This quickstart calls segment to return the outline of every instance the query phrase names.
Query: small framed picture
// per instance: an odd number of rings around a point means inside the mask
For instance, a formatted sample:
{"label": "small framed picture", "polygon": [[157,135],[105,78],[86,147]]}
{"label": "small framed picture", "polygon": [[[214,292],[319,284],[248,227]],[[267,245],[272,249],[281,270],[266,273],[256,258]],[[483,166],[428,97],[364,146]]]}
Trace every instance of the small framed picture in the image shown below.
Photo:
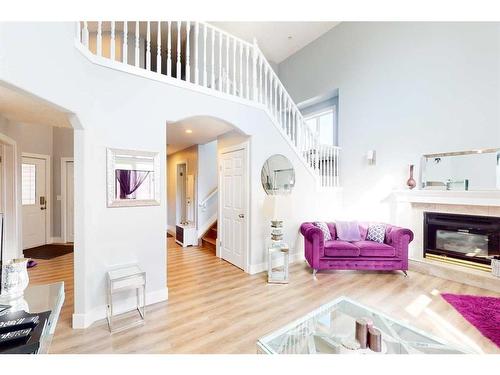
{"label": "small framed picture", "polygon": [[145,206],[160,205],[160,172],[159,153],[155,152],[139,151],[107,148],[107,207]]}

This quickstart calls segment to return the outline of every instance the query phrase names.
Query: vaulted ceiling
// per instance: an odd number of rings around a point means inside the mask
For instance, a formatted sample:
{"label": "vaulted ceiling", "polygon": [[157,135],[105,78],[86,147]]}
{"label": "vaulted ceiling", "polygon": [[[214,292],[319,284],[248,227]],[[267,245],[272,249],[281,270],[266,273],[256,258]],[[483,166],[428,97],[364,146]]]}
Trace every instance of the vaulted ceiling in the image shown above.
{"label": "vaulted ceiling", "polygon": [[279,63],[304,47],[340,23],[340,22],[210,22],[210,23],[251,43],[255,37],[260,48],[266,57],[274,63]]}

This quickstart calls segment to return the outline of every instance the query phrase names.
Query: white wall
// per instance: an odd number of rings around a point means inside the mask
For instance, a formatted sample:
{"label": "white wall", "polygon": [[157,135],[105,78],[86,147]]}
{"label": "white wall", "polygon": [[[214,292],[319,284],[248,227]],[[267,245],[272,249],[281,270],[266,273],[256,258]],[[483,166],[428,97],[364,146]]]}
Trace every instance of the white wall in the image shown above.
{"label": "white wall", "polygon": [[[415,164],[417,178],[421,154],[500,146],[500,23],[402,23],[344,22],[280,64],[279,73],[284,85],[297,102],[321,95],[334,89],[339,89],[339,144],[342,148],[341,157],[341,180],[344,190],[346,214],[358,218],[388,220],[391,212],[383,202],[391,190],[405,188],[405,182],[408,178],[408,164]],[[377,163],[372,167],[366,163],[365,154],[369,150],[377,150]]]}
{"label": "white wall", "polygon": [[[218,187],[217,140],[207,143],[198,145],[198,177],[197,181],[198,195],[198,203],[205,199],[212,191]],[[218,202],[218,193],[208,201],[205,210],[203,210],[197,205],[197,219],[198,236],[203,235],[206,230],[205,228],[211,224],[211,219],[217,216]]]}
{"label": "white wall", "polygon": [[[106,208],[106,147],[160,152],[161,168],[161,196],[166,197],[165,171],[166,167],[166,123],[197,115],[212,116],[235,125],[244,133],[251,136],[251,211],[251,272],[265,269],[266,252],[265,245],[268,235],[267,201],[260,182],[260,170],[265,160],[275,152],[289,156],[296,169],[297,182],[289,209],[293,217],[286,224],[286,238],[291,243],[292,251],[303,252],[298,238],[299,222],[335,215],[336,209],[331,202],[314,193],[315,186],[310,174],[263,109],[237,101],[232,101],[169,84],[168,78],[159,82],[157,74],[151,74],[150,79],[96,65],[91,62],[74,47],[74,25],[70,23],[2,23],[0,27],[0,79],[35,94],[76,114],[72,119],[75,126],[75,301],[74,326],[83,328],[105,315],[105,272],[109,267],[134,262],[147,272],[147,302],[151,303],[167,299],[166,276],[166,244],[167,210],[166,199],[162,198],[160,206],[120,208]],[[32,64],[33,56],[37,56],[37,64]]]}

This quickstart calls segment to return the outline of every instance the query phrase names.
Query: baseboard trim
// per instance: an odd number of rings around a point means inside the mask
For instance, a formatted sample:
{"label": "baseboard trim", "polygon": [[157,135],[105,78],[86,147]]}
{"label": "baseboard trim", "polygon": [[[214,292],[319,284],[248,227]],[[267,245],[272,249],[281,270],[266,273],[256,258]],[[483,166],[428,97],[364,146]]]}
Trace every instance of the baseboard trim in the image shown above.
{"label": "baseboard trim", "polygon": [[[94,323],[98,321],[106,318],[106,306],[102,305],[93,309],[87,313],[82,313],[80,314],[74,313],[72,317],[72,329],[86,329]],[[146,294],[146,304],[147,306],[168,300],[168,287],[160,290],[150,292]],[[135,296],[126,299],[116,306],[117,314],[131,310],[135,305]]]}
{"label": "baseboard trim", "polygon": [[57,243],[64,243],[63,238],[61,237],[52,237],[50,238],[48,243],[50,244]]}
{"label": "baseboard trim", "polygon": [[[267,261],[262,263],[250,265],[249,272],[252,275],[266,271],[268,266]],[[300,261],[303,261],[305,258],[303,253],[292,253],[294,254],[290,254],[290,258],[289,260],[290,264]]]}

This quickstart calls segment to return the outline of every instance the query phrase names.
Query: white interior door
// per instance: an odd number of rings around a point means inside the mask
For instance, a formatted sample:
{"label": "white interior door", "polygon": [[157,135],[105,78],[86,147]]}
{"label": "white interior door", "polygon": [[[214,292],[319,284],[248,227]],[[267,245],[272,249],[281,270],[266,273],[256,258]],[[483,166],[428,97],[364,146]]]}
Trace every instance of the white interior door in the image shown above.
{"label": "white interior door", "polygon": [[39,246],[47,243],[46,232],[47,209],[46,180],[46,172],[47,168],[45,159],[34,158],[30,157],[22,157],[22,207],[23,223],[22,227],[23,233],[23,249]]}
{"label": "white interior door", "polygon": [[69,161],[65,163],[66,165],[66,225],[66,242],[74,242],[74,163],[71,161]]}
{"label": "white interior door", "polygon": [[247,248],[247,193],[246,179],[247,173],[246,150],[237,150],[221,154],[220,163],[220,185],[221,213],[220,224],[221,232],[220,254],[222,258],[240,268],[244,269],[246,260]]}

